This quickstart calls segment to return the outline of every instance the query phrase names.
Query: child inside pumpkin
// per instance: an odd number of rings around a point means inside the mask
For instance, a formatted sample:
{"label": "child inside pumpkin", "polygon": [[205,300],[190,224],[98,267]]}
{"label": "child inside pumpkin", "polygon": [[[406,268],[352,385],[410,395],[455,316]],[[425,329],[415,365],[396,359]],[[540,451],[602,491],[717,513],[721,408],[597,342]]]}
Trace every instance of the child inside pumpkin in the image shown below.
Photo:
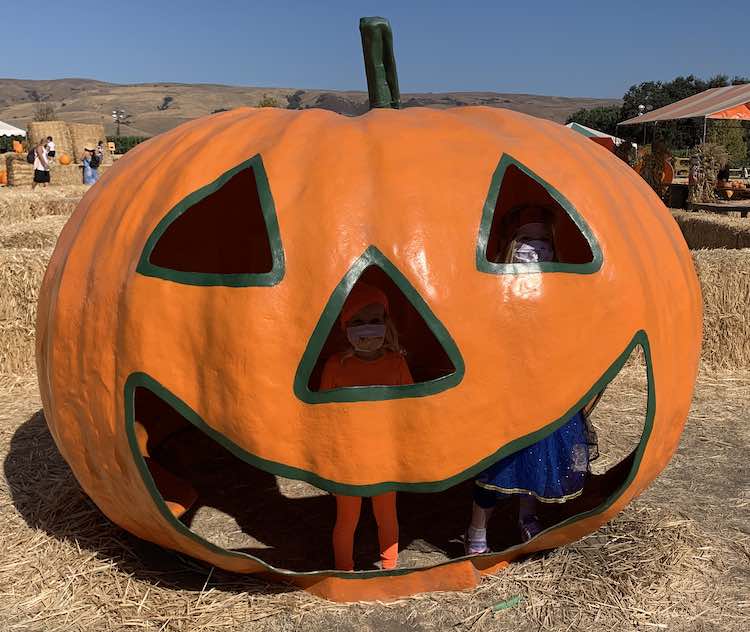
{"label": "child inside pumpkin", "polygon": [[[343,306],[340,318],[340,325],[345,332],[350,348],[343,352],[332,355],[325,364],[321,378],[321,390],[346,387],[384,385],[389,386],[413,384],[413,379],[398,342],[398,336],[394,325],[389,316],[389,304],[387,296],[378,288],[359,282],[353,288]],[[333,545],[336,568],[340,570],[354,570],[353,549],[354,537],[360,515],[362,498],[358,496],[348,496],[336,495],[337,517],[333,532]],[[382,569],[392,569],[396,567],[398,558],[398,525],[395,491],[372,497],[372,505],[377,524],[380,550],[380,564]]]}
{"label": "child inside pumpkin", "polygon": [[[479,474],[475,481],[471,522],[465,536],[465,553],[469,555],[489,552],[486,530],[489,519],[497,503],[514,495],[519,497],[518,521],[522,539],[527,542],[543,529],[536,512],[536,503],[563,503],[577,497],[582,493],[590,461],[597,457],[596,435],[588,420],[588,416],[602,393],[558,429],[539,441],[500,460]],[[539,206],[522,206],[511,210],[504,219],[503,232],[507,246],[498,253],[495,263],[528,264],[557,261],[555,238],[555,216],[553,211]]]}

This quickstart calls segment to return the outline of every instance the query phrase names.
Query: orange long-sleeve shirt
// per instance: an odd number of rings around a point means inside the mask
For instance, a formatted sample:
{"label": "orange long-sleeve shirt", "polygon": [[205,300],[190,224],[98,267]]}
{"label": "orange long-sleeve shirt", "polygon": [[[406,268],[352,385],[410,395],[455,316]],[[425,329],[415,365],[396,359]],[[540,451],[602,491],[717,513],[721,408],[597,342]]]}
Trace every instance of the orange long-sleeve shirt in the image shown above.
{"label": "orange long-sleeve shirt", "polygon": [[328,359],[324,367],[321,379],[321,390],[326,390],[343,387],[383,385],[390,386],[414,384],[408,365],[401,354],[391,351],[386,351],[381,357],[374,360],[365,360],[353,355],[347,356],[343,353],[335,354]]}

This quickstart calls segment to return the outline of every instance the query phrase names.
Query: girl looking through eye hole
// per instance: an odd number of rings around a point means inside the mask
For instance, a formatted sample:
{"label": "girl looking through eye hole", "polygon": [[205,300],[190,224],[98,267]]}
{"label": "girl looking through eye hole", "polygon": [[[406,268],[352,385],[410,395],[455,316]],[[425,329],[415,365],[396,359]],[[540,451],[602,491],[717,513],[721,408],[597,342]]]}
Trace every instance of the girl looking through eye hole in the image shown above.
{"label": "girl looking through eye hole", "polygon": [[499,251],[495,263],[535,263],[556,261],[555,230],[554,213],[550,210],[543,207],[531,206],[524,206],[511,210],[504,219],[503,224],[504,233],[509,237],[505,251]]}
{"label": "girl looking through eye hole", "polygon": [[[350,345],[346,351],[335,354],[328,359],[324,367],[321,379],[321,390],[361,386],[392,386],[413,384],[412,376],[398,343],[398,336],[394,325],[389,316],[389,303],[385,294],[378,288],[358,282],[353,288],[343,306],[340,318],[340,324]],[[336,569],[354,570],[353,551],[354,537],[361,511],[361,497],[336,495],[337,518],[333,531],[333,545]],[[398,522],[396,508],[396,492],[390,492],[372,497],[372,505],[377,524],[380,550],[380,566],[384,569],[396,568],[398,556]]]}
{"label": "girl looking through eye hole", "polygon": [[[490,552],[487,542],[487,523],[497,503],[514,495],[519,497],[518,523],[523,541],[531,539],[543,528],[536,514],[537,503],[563,503],[579,496],[582,492],[590,461],[598,456],[595,433],[587,419],[601,394],[558,429],[539,441],[500,460],[479,474],[475,481],[471,521],[465,536],[465,551],[468,556]],[[554,234],[554,212],[541,207],[527,206],[512,210],[505,219],[505,227],[512,230],[501,263],[530,264],[557,261]]]}

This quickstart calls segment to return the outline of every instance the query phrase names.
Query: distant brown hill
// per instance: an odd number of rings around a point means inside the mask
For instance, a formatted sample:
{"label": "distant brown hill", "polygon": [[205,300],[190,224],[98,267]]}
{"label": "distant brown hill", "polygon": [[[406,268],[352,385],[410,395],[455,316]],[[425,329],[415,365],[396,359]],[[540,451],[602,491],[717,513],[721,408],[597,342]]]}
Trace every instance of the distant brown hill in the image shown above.
{"label": "distant brown hill", "polygon": [[[109,135],[115,132],[111,114],[113,108],[121,109],[130,115],[130,122],[121,129],[122,135],[155,135],[184,122],[219,110],[257,104],[265,97],[274,98],[280,107],[299,109],[318,107],[350,115],[360,114],[367,110],[367,94],[362,91],[336,91],[230,86],[225,85],[160,83],[123,85],[84,79],[39,80],[0,79],[0,120],[24,128],[33,117],[35,103],[40,100],[48,101],[55,107],[58,118],[69,122],[103,123]],[[401,95],[404,107],[421,106],[444,108],[467,105],[502,107],[561,122],[576,109],[617,104],[617,99],[576,98],[487,92],[450,92],[446,93],[409,93]]]}

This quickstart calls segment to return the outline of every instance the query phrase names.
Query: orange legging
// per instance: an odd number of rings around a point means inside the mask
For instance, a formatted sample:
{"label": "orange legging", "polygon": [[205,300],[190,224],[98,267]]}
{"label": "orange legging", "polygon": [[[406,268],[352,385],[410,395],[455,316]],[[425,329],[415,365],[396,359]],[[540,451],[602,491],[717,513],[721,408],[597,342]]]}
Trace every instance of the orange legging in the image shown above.
{"label": "orange legging", "polygon": [[[353,553],[354,537],[360,515],[362,498],[357,496],[342,496],[336,495],[337,513],[336,523],[333,530],[333,544],[336,568],[340,570],[354,570]],[[371,497],[373,512],[377,522],[380,551],[380,557],[383,569],[392,569],[396,567],[398,556],[398,523],[396,505],[396,492],[391,492]]]}

